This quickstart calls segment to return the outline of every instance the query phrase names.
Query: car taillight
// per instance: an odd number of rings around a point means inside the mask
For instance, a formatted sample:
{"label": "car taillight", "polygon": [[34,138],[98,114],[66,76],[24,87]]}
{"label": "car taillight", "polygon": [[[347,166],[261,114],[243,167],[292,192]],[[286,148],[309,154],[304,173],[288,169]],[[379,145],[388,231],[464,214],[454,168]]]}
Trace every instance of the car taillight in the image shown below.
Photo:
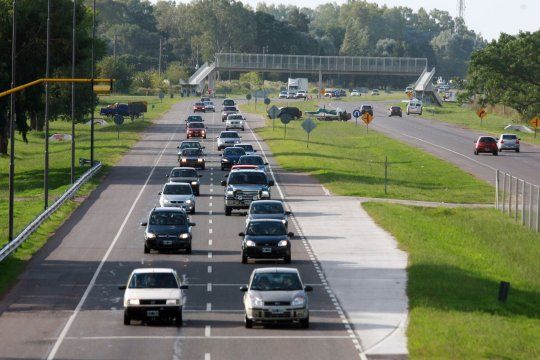
{"label": "car taillight", "polygon": [[504,141],[502,140],[499,142],[502,144],[504,144]]}
{"label": "car taillight", "polygon": [[520,144],[520,141],[518,140],[516,140],[516,144]]}

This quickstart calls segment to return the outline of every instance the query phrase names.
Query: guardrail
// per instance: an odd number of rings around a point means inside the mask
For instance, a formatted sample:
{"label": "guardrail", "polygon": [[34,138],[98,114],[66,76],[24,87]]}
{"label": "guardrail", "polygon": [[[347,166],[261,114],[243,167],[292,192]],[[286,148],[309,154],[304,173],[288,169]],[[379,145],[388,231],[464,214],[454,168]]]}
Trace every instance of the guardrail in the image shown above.
{"label": "guardrail", "polygon": [[0,262],[17,250],[31,234],[35,232],[43,222],[51,216],[67,199],[72,198],[80,187],[85,183],[101,168],[102,164],[98,161],[93,167],[86,172],[58,199],[49,207],[33,220],[17,237],[0,249]]}

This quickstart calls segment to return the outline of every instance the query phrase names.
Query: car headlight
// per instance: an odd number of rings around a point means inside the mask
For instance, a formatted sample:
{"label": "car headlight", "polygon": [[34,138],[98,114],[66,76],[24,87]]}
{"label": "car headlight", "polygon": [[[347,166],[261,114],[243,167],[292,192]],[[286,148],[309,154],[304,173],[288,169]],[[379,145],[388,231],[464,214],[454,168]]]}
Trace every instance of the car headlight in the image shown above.
{"label": "car headlight", "polygon": [[187,162],[187,159],[186,158],[182,158],[181,161],[183,162]]}
{"label": "car headlight", "polygon": [[250,302],[252,306],[263,306],[263,302],[262,299],[259,298],[252,294],[250,294]]}
{"label": "car headlight", "polygon": [[192,185],[197,185],[197,182],[196,181],[192,181],[191,184]]}
{"label": "car headlight", "polygon": [[227,190],[226,192],[226,196],[234,196],[234,191],[232,190]]}
{"label": "car headlight", "polygon": [[278,244],[278,246],[283,247],[283,246],[287,246],[288,245],[288,241],[286,240],[281,240]]}
{"label": "car headlight", "polygon": [[187,233],[183,233],[179,235],[180,240],[181,239],[185,239],[189,238],[189,234]]}
{"label": "car headlight", "polygon": [[192,200],[186,200],[186,204],[191,204],[192,202]]}
{"label": "car headlight", "polygon": [[128,302],[129,305],[139,305],[140,303],[139,299],[129,299]]}
{"label": "car headlight", "polygon": [[301,296],[296,296],[291,303],[292,306],[303,306],[305,303],[305,297]]}
{"label": "car headlight", "polygon": [[222,158],[222,162],[229,162],[229,160],[225,158]]}
{"label": "car headlight", "polygon": [[249,241],[246,241],[246,246],[248,247],[252,247],[256,246],[255,242],[251,240],[247,240]]}
{"label": "car headlight", "polygon": [[156,238],[156,234],[148,232],[146,232],[146,238],[149,239],[154,239]]}
{"label": "car headlight", "polygon": [[180,304],[180,300],[178,299],[168,299],[166,302],[167,305],[178,305]]}
{"label": "car headlight", "polygon": [[203,162],[203,159],[202,158],[198,158],[197,162],[198,161],[199,162]]}
{"label": "car headlight", "polygon": [[271,196],[270,195],[268,191],[261,191],[261,197],[267,198]]}
{"label": "car headlight", "polygon": [[284,224],[288,223],[287,222],[287,220],[283,219],[280,221]]}

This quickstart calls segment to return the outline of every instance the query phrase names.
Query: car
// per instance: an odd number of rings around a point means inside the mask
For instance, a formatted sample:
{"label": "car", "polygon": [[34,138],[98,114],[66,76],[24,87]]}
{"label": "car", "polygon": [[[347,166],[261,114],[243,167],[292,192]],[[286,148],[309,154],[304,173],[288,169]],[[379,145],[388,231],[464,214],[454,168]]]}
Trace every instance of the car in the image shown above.
{"label": "car", "polygon": [[516,152],[520,152],[520,140],[522,140],[516,136],[518,135],[512,134],[501,134],[499,138],[497,138],[497,143],[498,151],[500,152],[504,150],[513,150]]}
{"label": "car", "polygon": [[176,271],[171,268],[137,268],[132,271],[129,277],[127,284],[118,288],[124,291],[123,303],[124,313],[124,325],[130,325],[132,320],[149,320],[174,321],[177,326],[182,326],[182,315],[184,295],[182,291],[188,289],[187,285],[182,284]]}
{"label": "car", "polygon": [[[192,148],[201,149],[201,150],[205,148],[206,147],[202,146],[200,142],[195,140],[189,140],[185,141],[182,141],[178,147],[177,145],[177,149],[181,150],[180,151],[187,148]],[[177,154],[180,155],[180,152]]]}
{"label": "car", "polygon": [[418,100],[412,100],[407,103],[406,112],[407,115],[414,114],[422,115],[422,102]]}
{"label": "car", "polygon": [[234,106],[235,108],[236,104],[236,103],[233,99],[227,98],[223,100],[222,105],[222,106],[226,107],[227,106]]}
{"label": "car", "polygon": [[241,165],[235,164],[237,165],[233,165],[230,170],[232,171],[239,170],[244,170],[248,169],[253,170],[258,170],[258,166],[254,165]]}
{"label": "car", "polygon": [[191,115],[187,117],[185,121],[185,126],[187,127],[189,123],[194,122],[204,122],[204,119],[199,115]]}
{"label": "car", "polygon": [[200,102],[204,103],[207,102],[212,102],[211,98],[209,97],[201,97]]}
{"label": "car", "polygon": [[240,147],[243,148],[247,156],[248,155],[252,155],[258,151],[256,150],[255,150],[251,144],[240,143],[240,144],[233,145],[236,147]]}
{"label": "car", "polygon": [[225,148],[221,156],[221,169],[222,171],[228,169],[229,169],[238,162],[239,158],[244,155],[245,155],[245,151],[241,148],[233,147],[229,147]]}
{"label": "car", "polygon": [[368,113],[371,115],[373,115],[373,109],[372,105],[364,104],[362,104],[360,108],[361,115],[362,115],[367,112]]}
{"label": "car", "polygon": [[249,259],[282,259],[287,264],[291,263],[291,249],[290,238],[294,237],[293,232],[287,232],[287,229],[282,221],[277,219],[255,219],[249,221],[246,225],[245,232],[240,232],[239,236],[243,237],[242,246],[241,260],[243,264],[247,263]]}
{"label": "car", "polygon": [[222,122],[226,121],[228,115],[238,113],[239,109],[235,106],[224,106],[222,112]]}
{"label": "car", "polygon": [[371,91],[371,95],[373,96],[377,96],[380,95],[379,91],[378,89],[374,89]]}
{"label": "car", "polygon": [[414,91],[413,87],[409,86],[408,85],[405,89],[405,93],[413,92]]}
{"label": "car", "polygon": [[239,114],[229,114],[228,116],[227,114],[227,119],[225,124],[226,128],[226,130],[234,129],[238,129],[243,131],[245,130],[244,125],[245,119],[243,115]]}
{"label": "car", "polygon": [[279,94],[278,98],[282,99],[286,99],[287,97],[288,92],[286,91],[281,91]]}
{"label": "car", "polygon": [[246,226],[251,220],[266,219],[275,219],[280,220],[288,229],[288,216],[291,214],[290,211],[286,211],[284,207],[283,202],[278,200],[257,200],[252,202],[249,208],[246,219]]}
{"label": "car", "polygon": [[402,117],[402,108],[398,106],[391,106],[388,110],[388,115],[389,117],[393,116],[397,116]]}
{"label": "car", "polygon": [[328,88],[324,89],[324,96],[327,97],[334,97],[335,95],[335,90],[331,88]]}
{"label": "car", "polygon": [[259,170],[266,171],[266,167],[268,164],[261,156],[257,155],[242,155],[238,160],[238,165],[253,165],[257,166]]}
{"label": "car", "polygon": [[340,89],[338,92],[338,96],[341,97],[346,97],[347,95],[346,91],[344,89]]}
{"label": "car", "polygon": [[298,119],[302,117],[302,111],[298,110],[300,109],[296,107],[282,107],[280,108],[279,109],[278,118],[282,116],[281,115],[286,113],[290,115],[292,118],[293,119]]}
{"label": "car", "polygon": [[200,168],[201,170],[205,170],[205,159],[203,154],[202,149],[192,148],[185,148],[187,149],[182,149],[178,156],[179,165],[185,167],[189,167]]}
{"label": "car", "polygon": [[205,112],[205,104],[201,102],[198,102],[193,105],[193,112]]}
{"label": "car", "polygon": [[307,97],[307,95],[306,91],[302,90],[298,90],[300,91],[297,91],[296,96],[297,99],[303,99]]}
{"label": "car", "polygon": [[312,291],[312,287],[303,283],[298,270],[294,268],[290,268],[275,267],[273,268],[260,268],[253,270],[248,285],[244,285],[240,287],[240,291],[244,292],[243,301],[245,313],[244,316],[244,323],[246,328],[251,328],[255,324],[261,324],[282,322],[297,323],[303,328],[309,328],[309,307],[307,293]]}
{"label": "car", "polygon": [[226,216],[230,216],[233,209],[248,209],[252,201],[271,198],[271,193],[270,189],[274,184],[274,180],[269,180],[264,172],[259,170],[242,169],[240,170],[231,171],[227,177],[227,179],[222,181],[221,185],[225,187],[224,198],[224,208]]}
{"label": "car", "polygon": [[194,214],[196,210],[196,202],[194,193],[190,184],[186,183],[168,182],[164,186],[161,192],[157,193],[160,195],[159,203],[161,207],[179,207],[192,214]]}
{"label": "car", "polygon": [[185,210],[175,207],[159,207],[151,210],[147,222],[142,222],[141,226],[145,227],[144,240],[144,253],[147,254],[152,250],[161,251],[175,251],[184,250],[186,254],[191,254],[192,248],[192,228],[196,224],[191,222]]}
{"label": "car", "polygon": [[239,143],[241,143],[241,138],[237,132],[233,131],[222,131],[218,137],[217,138],[217,147],[219,151],[220,151],[225,148],[230,146],[234,146]]}
{"label": "car", "polygon": [[480,153],[491,153],[495,156],[498,155],[499,150],[498,149],[497,140],[494,138],[490,136],[480,136],[475,142],[474,154],[477,155]]}
{"label": "car", "polygon": [[198,196],[200,195],[200,179],[203,175],[198,174],[196,168],[190,167],[174,167],[168,175],[166,175],[170,182],[174,182],[189,183],[195,195]]}
{"label": "car", "polygon": [[215,112],[215,106],[213,102],[211,101],[204,101],[205,112]]}
{"label": "car", "polygon": [[186,135],[187,139],[189,139],[195,137],[201,137],[206,140],[206,135],[207,133],[205,125],[203,122],[191,122],[187,125],[186,130]]}
{"label": "car", "polygon": [[360,91],[359,91],[355,89],[351,91],[350,96],[361,96],[361,95]]}
{"label": "car", "polygon": [[294,91],[288,91],[287,93],[287,97],[285,98],[290,99],[295,99],[296,97],[296,92]]}

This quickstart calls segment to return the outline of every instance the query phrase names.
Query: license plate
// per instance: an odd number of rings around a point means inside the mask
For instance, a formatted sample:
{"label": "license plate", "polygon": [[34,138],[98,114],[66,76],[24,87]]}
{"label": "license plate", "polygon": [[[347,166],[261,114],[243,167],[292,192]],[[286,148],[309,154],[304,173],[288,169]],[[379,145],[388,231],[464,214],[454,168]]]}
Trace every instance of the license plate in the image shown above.
{"label": "license plate", "polygon": [[271,253],[272,249],[270,248],[263,248],[262,251],[264,253]]}
{"label": "license plate", "polygon": [[239,201],[243,200],[243,196],[242,195],[239,195],[237,196],[238,200],[241,200]]}
{"label": "license plate", "polygon": [[276,309],[271,309],[271,313],[274,314],[281,314],[285,311],[284,310],[279,308],[274,308]]}
{"label": "license plate", "polygon": [[163,244],[166,245],[172,245],[172,240],[167,240],[163,241]]}
{"label": "license plate", "polygon": [[159,311],[157,310],[148,310],[147,312],[147,316],[150,317],[158,317],[159,315]]}
{"label": "license plate", "polygon": [[258,196],[257,195],[253,196],[252,200],[253,199],[254,200],[258,200]]}

